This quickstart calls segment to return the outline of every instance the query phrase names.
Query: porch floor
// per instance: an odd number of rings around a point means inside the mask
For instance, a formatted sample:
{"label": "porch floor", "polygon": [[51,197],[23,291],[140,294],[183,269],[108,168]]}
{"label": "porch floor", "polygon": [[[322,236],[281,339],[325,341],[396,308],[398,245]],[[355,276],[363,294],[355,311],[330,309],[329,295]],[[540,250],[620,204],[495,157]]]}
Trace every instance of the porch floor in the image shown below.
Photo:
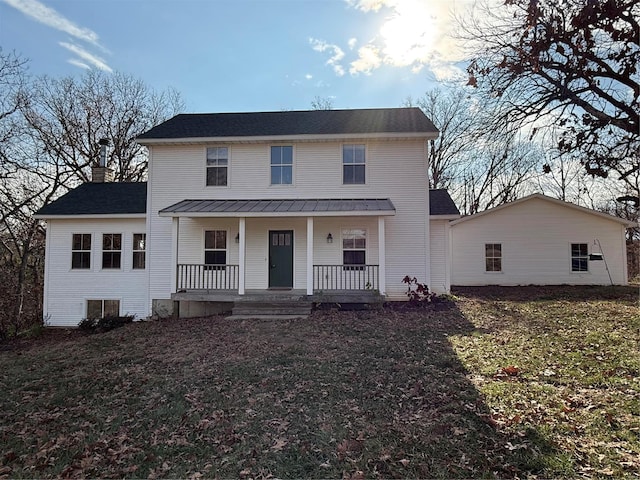
{"label": "porch floor", "polygon": [[291,289],[255,290],[251,289],[245,291],[245,295],[239,295],[237,290],[188,290],[171,294],[171,299],[175,301],[231,302],[268,302],[272,301],[281,302],[297,302],[328,303],[380,303],[384,301],[384,296],[375,291],[365,290],[337,290],[317,292],[310,296],[306,295],[306,290],[300,289]]}

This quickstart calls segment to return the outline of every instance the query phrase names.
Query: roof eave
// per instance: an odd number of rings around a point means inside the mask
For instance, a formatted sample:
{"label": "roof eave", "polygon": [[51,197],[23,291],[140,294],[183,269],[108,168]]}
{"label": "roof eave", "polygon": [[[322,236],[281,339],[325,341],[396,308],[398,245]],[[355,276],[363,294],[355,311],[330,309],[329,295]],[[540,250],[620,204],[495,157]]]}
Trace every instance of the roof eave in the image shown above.
{"label": "roof eave", "polygon": [[462,216],[459,214],[446,214],[442,215],[436,214],[430,214],[429,218],[435,220],[456,220],[460,218]]}
{"label": "roof eave", "polygon": [[161,145],[200,144],[215,143],[256,143],[290,141],[304,142],[321,141],[338,141],[352,139],[378,139],[395,140],[418,139],[432,140],[438,137],[439,132],[390,132],[368,133],[324,134],[282,135],[242,136],[193,137],[169,138],[137,138],[136,142],[144,146]]}
{"label": "roof eave", "polygon": [[40,220],[45,220],[64,219],[68,220],[85,219],[103,219],[107,218],[120,219],[146,219],[146,213],[137,213],[115,214],[106,213],[108,214],[38,214],[34,215],[34,218]]}

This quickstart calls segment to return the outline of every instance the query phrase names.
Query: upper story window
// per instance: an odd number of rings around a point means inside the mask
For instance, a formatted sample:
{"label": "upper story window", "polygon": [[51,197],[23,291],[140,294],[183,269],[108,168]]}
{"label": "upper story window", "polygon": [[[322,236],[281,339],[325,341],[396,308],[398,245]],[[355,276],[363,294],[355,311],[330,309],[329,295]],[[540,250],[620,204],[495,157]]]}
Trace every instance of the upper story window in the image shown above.
{"label": "upper story window", "polygon": [[365,184],[365,144],[355,144],[353,145],[343,145],[343,184]]}
{"label": "upper story window", "polygon": [[132,269],[145,269],[146,259],[146,234],[142,233],[138,234],[133,233],[133,237],[132,260]]}
{"label": "upper story window", "polygon": [[122,234],[103,234],[103,242],[102,265],[102,269],[121,269],[122,242]]}
{"label": "upper story window", "polygon": [[91,251],[91,234],[73,234],[72,239],[72,269],[90,269]]}
{"label": "upper story window", "polygon": [[284,184],[288,185],[292,184],[293,170],[293,146],[271,146],[271,185],[279,185]]}
{"label": "upper story window", "polygon": [[486,243],[485,246],[485,258],[486,272],[502,272],[502,260],[501,243]]}
{"label": "upper story window", "polygon": [[206,152],[206,186],[227,186],[228,176],[229,151],[228,147],[207,147]]}
{"label": "upper story window", "polygon": [[588,243],[571,243],[571,272],[588,272],[588,262],[589,258],[588,253]]}

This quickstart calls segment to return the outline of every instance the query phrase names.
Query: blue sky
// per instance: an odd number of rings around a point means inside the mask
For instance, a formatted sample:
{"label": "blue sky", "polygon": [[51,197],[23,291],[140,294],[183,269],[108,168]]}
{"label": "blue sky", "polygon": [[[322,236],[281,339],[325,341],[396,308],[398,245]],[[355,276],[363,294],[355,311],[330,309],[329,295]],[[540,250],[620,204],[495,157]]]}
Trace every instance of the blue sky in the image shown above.
{"label": "blue sky", "polygon": [[464,14],[472,0],[0,0],[0,45],[5,52],[14,50],[29,60],[30,74],[55,76],[80,75],[87,68],[128,73],[157,89],[173,87],[181,93],[189,112],[271,111],[309,109],[314,97],[329,98],[335,108],[399,107],[407,97],[417,98],[440,81],[460,74],[461,52],[450,36],[453,11]]}

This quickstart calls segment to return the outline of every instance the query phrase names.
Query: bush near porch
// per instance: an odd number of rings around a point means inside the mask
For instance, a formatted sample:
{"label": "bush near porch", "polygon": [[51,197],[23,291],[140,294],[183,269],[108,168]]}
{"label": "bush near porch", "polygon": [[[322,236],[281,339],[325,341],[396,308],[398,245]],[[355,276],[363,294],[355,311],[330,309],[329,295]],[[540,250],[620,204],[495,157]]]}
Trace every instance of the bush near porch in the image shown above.
{"label": "bush near porch", "polygon": [[351,312],[317,311],[306,321],[228,321],[221,317],[136,323],[103,334],[51,331],[28,343],[10,343],[0,355],[0,477],[237,477],[241,478],[292,477],[354,478],[377,477],[632,477],[640,468],[640,321],[636,288],[529,287],[457,290],[453,308]]}

